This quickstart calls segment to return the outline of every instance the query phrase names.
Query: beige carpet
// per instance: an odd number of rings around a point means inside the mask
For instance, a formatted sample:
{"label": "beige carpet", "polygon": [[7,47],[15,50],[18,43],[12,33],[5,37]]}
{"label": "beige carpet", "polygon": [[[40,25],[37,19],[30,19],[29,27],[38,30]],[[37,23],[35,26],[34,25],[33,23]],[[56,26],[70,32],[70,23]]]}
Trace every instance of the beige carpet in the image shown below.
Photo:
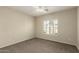
{"label": "beige carpet", "polygon": [[18,43],[14,45],[13,45],[0,49],[0,52],[4,52],[15,53],[28,53],[26,52],[31,53],[74,53],[78,52],[77,48],[74,46],[66,44],[54,42],[52,41],[41,39],[32,39],[30,40]]}

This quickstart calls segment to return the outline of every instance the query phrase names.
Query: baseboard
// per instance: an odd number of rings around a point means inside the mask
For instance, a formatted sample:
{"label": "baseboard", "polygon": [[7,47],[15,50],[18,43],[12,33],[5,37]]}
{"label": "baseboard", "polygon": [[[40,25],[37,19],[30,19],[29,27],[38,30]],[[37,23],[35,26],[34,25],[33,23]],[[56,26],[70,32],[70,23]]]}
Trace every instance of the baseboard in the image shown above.
{"label": "baseboard", "polygon": [[29,39],[25,40],[27,39],[17,42],[13,43],[14,44],[9,44],[5,46],[0,47],[0,48],[4,48],[10,46],[20,43],[26,41],[33,39],[35,38],[31,38]]}
{"label": "baseboard", "polygon": [[[76,45],[73,45],[61,42],[51,40],[45,39],[43,40],[46,40],[51,41],[59,43],[65,44],[69,45],[74,46],[78,49]],[[41,38],[35,37],[39,39],[44,39],[42,38]]]}

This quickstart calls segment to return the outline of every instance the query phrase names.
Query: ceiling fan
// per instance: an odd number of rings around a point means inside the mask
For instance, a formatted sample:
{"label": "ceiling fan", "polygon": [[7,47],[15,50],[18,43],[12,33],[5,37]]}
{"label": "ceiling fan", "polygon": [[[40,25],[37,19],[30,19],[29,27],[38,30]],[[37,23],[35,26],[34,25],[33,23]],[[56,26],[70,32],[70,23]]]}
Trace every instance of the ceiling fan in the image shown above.
{"label": "ceiling fan", "polygon": [[34,7],[37,12],[41,12],[46,13],[48,12],[48,8],[45,6],[34,6]]}

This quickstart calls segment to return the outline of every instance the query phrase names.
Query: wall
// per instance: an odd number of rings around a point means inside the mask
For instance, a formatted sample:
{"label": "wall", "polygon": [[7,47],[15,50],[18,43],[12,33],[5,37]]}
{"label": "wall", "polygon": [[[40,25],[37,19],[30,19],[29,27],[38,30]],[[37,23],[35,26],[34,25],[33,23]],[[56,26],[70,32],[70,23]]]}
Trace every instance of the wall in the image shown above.
{"label": "wall", "polygon": [[0,7],[0,48],[3,47],[14,44],[19,42],[33,38],[34,38],[34,21],[33,17],[27,15],[16,11],[10,9],[5,7]]}
{"label": "wall", "polygon": [[[77,9],[75,8],[67,10],[66,10],[54,13],[53,14],[45,15],[37,17],[36,22],[36,37],[41,38],[48,40],[57,41],[58,42],[65,43],[73,45],[77,45]],[[58,19],[58,34],[54,35],[48,35],[43,33],[43,22],[45,19],[49,19],[49,21],[51,16],[57,19]],[[53,20],[52,17],[51,19]]]}
{"label": "wall", "polygon": [[79,51],[79,6],[77,9],[77,47]]}

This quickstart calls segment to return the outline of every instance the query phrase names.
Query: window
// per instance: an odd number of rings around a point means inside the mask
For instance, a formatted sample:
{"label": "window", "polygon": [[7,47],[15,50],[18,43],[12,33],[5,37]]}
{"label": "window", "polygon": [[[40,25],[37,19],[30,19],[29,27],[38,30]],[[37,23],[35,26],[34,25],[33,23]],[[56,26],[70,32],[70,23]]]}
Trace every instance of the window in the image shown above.
{"label": "window", "polygon": [[44,33],[47,34],[54,34],[58,33],[58,20],[56,19],[54,20],[44,20],[44,24],[43,22],[44,26],[43,27],[44,29]]}

